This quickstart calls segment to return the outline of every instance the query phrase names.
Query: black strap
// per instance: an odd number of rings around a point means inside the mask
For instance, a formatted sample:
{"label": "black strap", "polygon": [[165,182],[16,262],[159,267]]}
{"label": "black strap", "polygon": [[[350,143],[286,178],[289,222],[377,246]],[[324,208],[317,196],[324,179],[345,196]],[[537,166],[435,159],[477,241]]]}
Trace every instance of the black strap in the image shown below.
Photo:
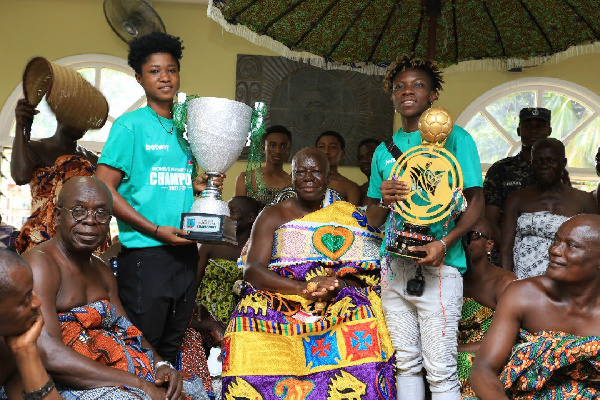
{"label": "black strap", "polygon": [[394,142],[393,137],[389,137],[385,142],[384,141],[386,148],[391,155],[397,160],[401,157],[403,153],[402,152]]}

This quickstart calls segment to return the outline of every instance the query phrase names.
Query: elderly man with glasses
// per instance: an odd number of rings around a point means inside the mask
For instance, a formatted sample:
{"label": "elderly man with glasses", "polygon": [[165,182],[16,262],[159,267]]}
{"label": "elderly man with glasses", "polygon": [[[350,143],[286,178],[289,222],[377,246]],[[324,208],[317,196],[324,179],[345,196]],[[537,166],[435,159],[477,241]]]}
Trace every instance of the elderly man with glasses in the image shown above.
{"label": "elderly man with glasses", "polygon": [[119,299],[116,280],[108,266],[92,253],[103,242],[107,234],[112,211],[112,196],[105,184],[93,177],[77,177],[69,180],[61,190],[56,205],[57,233],[55,237],[25,252],[23,256],[31,265],[34,281],[34,290],[42,302],[41,310],[45,323],[38,342],[47,371],[55,378],[60,394],[66,398],[74,398],[179,399],[183,389],[190,398],[207,399],[206,394],[199,379],[192,377],[190,382],[182,382],[181,376],[169,363],[162,360],[128,318]]}

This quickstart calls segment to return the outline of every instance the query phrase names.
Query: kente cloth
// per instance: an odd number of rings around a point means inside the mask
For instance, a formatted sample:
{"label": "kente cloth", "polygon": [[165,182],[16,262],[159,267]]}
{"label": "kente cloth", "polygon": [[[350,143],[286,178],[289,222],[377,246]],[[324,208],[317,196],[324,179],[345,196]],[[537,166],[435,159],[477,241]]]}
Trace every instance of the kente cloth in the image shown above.
{"label": "kente cloth", "polygon": [[[105,299],[80,307],[75,307],[71,311],[57,314],[61,326],[63,343],[84,356],[108,366],[132,373],[150,382],[155,382],[154,363],[152,350],[142,346],[142,333],[123,316],[117,316],[115,307]],[[125,386],[105,387],[81,390],[61,386],[57,386],[61,395],[68,399],[96,399],[100,398],[121,399],[150,399],[142,390]],[[183,372],[185,399],[208,400],[207,395],[199,378]]]}
{"label": "kente cloth", "polygon": [[[69,179],[76,176],[92,176],[97,168],[86,158],[76,155],[64,155],[57,157],[53,166],[34,169],[30,185],[32,202],[31,207],[31,215],[25,222],[16,241],[16,246],[18,253],[22,253],[34,246],[51,239],[56,234],[56,221],[54,217],[54,210],[58,195],[64,183]],[[109,246],[108,235],[107,239],[98,250],[100,254]]]}
{"label": "kente cloth", "polygon": [[503,369],[500,379],[509,398],[516,399],[600,399],[600,336],[592,336],[582,337],[562,332],[552,331],[542,331],[534,334],[521,330],[520,335],[520,343],[514,346],[508,363]]}
{"label": "kente cloth", "polygon": [[546,211],[526,213],[519,215],[517,222],[516,234],[513,248],[514,272],[518,279],[522,279],[545,274],[549,260],[549,248],[558,229],[569,217],[553,214]]}
{"label": "kente cloth", "polygon": [[270,270],[284,277],[304,282],[321,275],[325,275],[325,268],[332,268],[339,277],[352,276],[364,283],[365,287],[343,287],[321,312],[315,308],[315,301],[296,296],[257,290],[249,286],[235,309],[224,338],[223,385],[224,398],[279,399],[396,399],[393,348],[385,323],[379,291],[379,248],[382,238],[380,231],[367,225],[366,217],[358,212],[350,203],[339,201],[329,206],[282,225],[274,232]]}
{"label": "kente cloth", "polygon": [[238,266],[236,261],[221,259],[209,259],[201,285],[200,289],[199,298],[200,303],[204,306],[215,320],[220,322],[225,326],[229,323],[233,310],[233,284],[238,280],[243,279],[243,269]]}
{"label": "kente cloth", "polygon": [[183,338],[178,354],[177,361],[177,369],[201,378],[204,387],[207,392],[211,392],[211,379],[208,367],[206,354],[204,348],[202,334],[189,326],[185,332]]}
{"label": "kente cloth", "polygon": [[[484,337],[491,324],[494,311],[490,308],[483,306],[471,298],[464,298],[461,316],[459,323],[458,344],[468,344],[480,342]],[[475,353],[458,351],[458,362],[457,366],[459,379],[461,384],[461,399],[466,400],[475,400],[477,398],[468,381],[470,377],[471,370]]]}

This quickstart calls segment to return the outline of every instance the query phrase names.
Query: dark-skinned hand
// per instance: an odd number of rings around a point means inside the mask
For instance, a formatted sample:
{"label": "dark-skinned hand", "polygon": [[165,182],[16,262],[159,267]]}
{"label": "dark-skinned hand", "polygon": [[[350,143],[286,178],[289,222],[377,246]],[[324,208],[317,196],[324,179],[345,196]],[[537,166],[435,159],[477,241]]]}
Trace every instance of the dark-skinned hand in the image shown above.
{"label": "dark-skinned hand", "polygon": [[[203,191],[206,187],[208,183],[209,176],[206,174],[202,174],[197,177],[193,182],[193,187],[194,193],[199,193]],[[225,174],[222,174],[212,179],[215,186],[217,186],[221,192],[223,188],[223,183],[226,176]]]}
{"label": "dark-skinned hand", "polygon": [[183,398],[183,381],[181,376],[178,371],[175,370],[166,365],[162,365],[156,369],[156,376],[155,385],[159,387],[167,385],[166,398],[168,400],[177,400]]}
{"label": "dark-skinned hand", "polygon": [[307,282],[317,282],[318,285],[316,291],[310,292],[306,289],[303,290],[303,296],[308,299],[327,302],[334,298],[340,288],[340,283],[336,273],[332,268],[326,268],[325,271],[327,275],[325,276],[318,276],[314,278]]}
{"label": "dark-skinned hand", "polygon": [[443,244],[439,241],[435,241],[423,246],[412,246],[408,247],[408,251],[423,251],[427,253],[426,257],[425,257],[416,261],[420,265],[439,267],[443,264],[445,253]]}
{"label": "dark-skinned hand", "polygon": [[22,350],[36,346],[36,343],[39,336],[44,323],[43,317],[40,310],[38,308],[36,319],[32,326],[26,331],[19,335],[13,336],[6,336],[5,341],[8,346],[13,353],[16,353]]}
{"label": "dark-skinned hand", "polygon": [[25,139],[28,143],[30,139],[31,127],[33,122],[34,116],[40,112],[33,105],[23,98],[23,99],[18,100],[17,104],[15,108],[15,115],[17,128],[17,132],[23,132]]}
{"label": "dark-skinned hand", "polygon": [[410,187],[406,182],[398,180],[387,180],[382,182],[380,189],[381,189],[382,199],[383,203],[386,207],[393,203],[405,200],[407,195],[410,191]]}
{"label": "dark-skinned hand", "polygon": [[185,238],[188,233],[187,231],[177,228],[169,226],[163,226],[161,225],[156,232],[156,238],[160,241],[169,245],[175,246],[184,245],[195,243]]}

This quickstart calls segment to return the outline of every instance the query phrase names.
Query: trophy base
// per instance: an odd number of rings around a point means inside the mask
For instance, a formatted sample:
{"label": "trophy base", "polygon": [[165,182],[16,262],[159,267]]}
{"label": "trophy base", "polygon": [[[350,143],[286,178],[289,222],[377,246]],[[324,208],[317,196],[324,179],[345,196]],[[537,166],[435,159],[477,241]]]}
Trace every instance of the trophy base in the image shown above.
{"label": "trophy base", "polygon": [[181,229],[190,232],[185,238],[191,240],[203,243],[220,244],[228,244],[237,245],[236,232],[236,222],[232,220],[229,216],[223,215],[218,215],[203,213],[182,213],[181,220]]}
{"label": "trophy base", "polygon": [[415,259],[421,259],[427,256],[427,253],[423,251],[414,251],[408,250],[409,247],[418,246],[423,246],[436,240],[433,236],[429,235],[429,227],[427,226],[416,225],[408,223],[404,223],[404,230],[395,232],[397,236],[396,237],[393,245],[386,246],[386,250],[394,256]]}

